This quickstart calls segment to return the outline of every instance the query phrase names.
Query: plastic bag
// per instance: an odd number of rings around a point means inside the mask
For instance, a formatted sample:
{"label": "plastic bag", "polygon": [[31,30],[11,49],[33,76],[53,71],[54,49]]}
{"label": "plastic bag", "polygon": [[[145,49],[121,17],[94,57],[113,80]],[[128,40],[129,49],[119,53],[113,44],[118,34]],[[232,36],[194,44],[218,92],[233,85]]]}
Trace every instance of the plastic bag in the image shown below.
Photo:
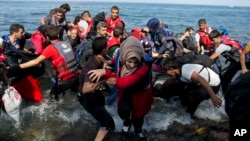
{"label": "plastic bag", "polygon": [[21,96],[15,88],[11,86],[9,86],[5,91],[5,92],[2,97],[2,100],[6,113],[12,118],[16,121],[19,122],[21,111],[21,104],[22,100]]}
{"label": "plastic bag", "polygon": [[[12,84],[11,84],[21,95],[24,100],[29,100],[37,102],[41,102],[43,101],[43,97],[42,92],[40,87],[40,83],[37,79],[30,75],[17,81]],[[25,88],[27,89],[24,89]]]}

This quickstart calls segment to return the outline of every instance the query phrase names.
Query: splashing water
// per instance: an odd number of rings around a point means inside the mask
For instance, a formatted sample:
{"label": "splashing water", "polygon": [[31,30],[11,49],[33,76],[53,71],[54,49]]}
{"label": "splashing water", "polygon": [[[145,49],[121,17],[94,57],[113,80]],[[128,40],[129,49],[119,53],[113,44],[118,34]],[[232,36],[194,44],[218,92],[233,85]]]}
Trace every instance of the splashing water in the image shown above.
{"label": "splashing water", "polygon": [[[24,102],[22,111],[21,124],[15,127],[13,122],[6,114],[2,114],[0,118],[0,138],[5,136],[12,136],[14,139],[17,138],[22,141],[29,140],[39,141],[46,140],[55,140],[61,136],[65,133],[71,130],[78,130],[83,133],[87,131],[95,134],[98,128],[98,124],[90,114],[81,106],[77,100],[76,94],[69,91],[66,92],[65,96],[60,95],[60,101],[56,102],[49,99],[48,94],[48,86],[46,89],[42,88],[44,95],[44,102],[36,105],[34,103]],[[166,130],[174,121],[178,122],[182,124],[190,124],[195,122],[185,110],[181,104],[178,98],[174,97],[169,101],[159,98],[155,98],[155,101],[150,112],[145,116],[145,120],[143,128],[148,131],[157,131]],[[224,109],[224,101],[222,107],[218,108],[214,108],[212,104],[211,100],[206,100],[201,103],[195,113],[195,116],[206,119],[210,119],[215,121],[219,121],[222,116],[226,116]],[[110,106],[106,106],[106,108],[113,118],[115,122],[116,127],[115,132],[120,132],[122,128],[122,121],[119,117],[117,113],[117,106],[118,105],[114,104]],[[223,98],[221,92],[219,97]],[[10,135],[9,130],[13,133]],[[31,134],[24,134],[29,133]]]}

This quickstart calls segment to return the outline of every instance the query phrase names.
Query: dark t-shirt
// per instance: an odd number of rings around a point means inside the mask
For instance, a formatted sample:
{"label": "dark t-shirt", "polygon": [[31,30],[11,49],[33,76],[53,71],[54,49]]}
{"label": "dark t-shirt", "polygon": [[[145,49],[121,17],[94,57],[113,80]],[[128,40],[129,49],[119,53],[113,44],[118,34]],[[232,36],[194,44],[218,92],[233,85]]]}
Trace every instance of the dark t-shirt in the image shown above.
{"label": "dark t-shirt", "polygon": [[79,76],[79,92],[81,92],[84,82],[94,82],[92,81],[91,81],[88,74],[87,73],[91,70],[99,69],[103,68],[103,65],[102,64],[98,64],[98,63],[94,56],[92,55],[88,60],[86,63]]}

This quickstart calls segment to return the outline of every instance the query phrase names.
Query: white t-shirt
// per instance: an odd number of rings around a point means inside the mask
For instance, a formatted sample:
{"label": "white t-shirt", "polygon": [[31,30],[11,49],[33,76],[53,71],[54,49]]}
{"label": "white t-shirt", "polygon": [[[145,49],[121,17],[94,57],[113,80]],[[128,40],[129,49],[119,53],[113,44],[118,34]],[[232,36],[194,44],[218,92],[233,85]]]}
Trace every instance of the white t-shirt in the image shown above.
{"label": "white t-shirt", "polygon": [[[194,71],[198,73],[199,73],[199,75],[203,77],[207,82],[208,80],[209,85],[212,86],[218,86],[220,84],[220,80],[219,75],[212,70],[210,68],[206,67],[203,68],[203,66],[199,64],[186,64],[182,66],[181,70],[182,74],[180,79],[181,79],[182,82],[188,83],[192,83],[191,76],[192,75]],[[201,70],[202,68],[202,72]]]}
{"label": "white t-shirt", "polygon": [[223,44],[221,44],[216,48],[215,52],[220,53],[222,53],[226,51],[230,51],[231,50],[231,46]]}
{"label": "white t-shirt", "polygon": [[[198,42],[200,41],[200,36],[196,31],[195,37],[195,41]],[[208,27],[210,32],[212,31],[211,27]],[[206,27],[205,30],[205,32],[207,32],[209,31],[206,31]]]}

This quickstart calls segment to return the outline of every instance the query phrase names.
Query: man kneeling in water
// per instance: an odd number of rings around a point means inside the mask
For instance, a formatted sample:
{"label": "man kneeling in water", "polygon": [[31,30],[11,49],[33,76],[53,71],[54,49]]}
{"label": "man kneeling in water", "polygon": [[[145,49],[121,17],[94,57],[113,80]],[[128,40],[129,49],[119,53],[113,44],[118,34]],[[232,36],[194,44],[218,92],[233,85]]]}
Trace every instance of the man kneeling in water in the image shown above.
{"label": "man kneeling in water", "polygon": [[41,55],[36,58],[25,63],[18,65],[20,66],[15,66],[8,68],[13,71],[14,70],[18,71],[21,67],[21,69],[27,68],[38,65],[40,63],[46,59],[50,59],[54,68],[55,68],[57,74],[57,80],[54,84],[50,92],[52,98],[58,99],[58,95],[63,92],[70,88],[76,90],[77,90],[78,82],[78,69],[76,63],[74,54],[72,48],[68,43],[63,41],[59,41],[59,37],[58,30],[56,27],[53,26],[48,28],[47,35],[49,39],[52,43],[46,47],[43,51]]}

